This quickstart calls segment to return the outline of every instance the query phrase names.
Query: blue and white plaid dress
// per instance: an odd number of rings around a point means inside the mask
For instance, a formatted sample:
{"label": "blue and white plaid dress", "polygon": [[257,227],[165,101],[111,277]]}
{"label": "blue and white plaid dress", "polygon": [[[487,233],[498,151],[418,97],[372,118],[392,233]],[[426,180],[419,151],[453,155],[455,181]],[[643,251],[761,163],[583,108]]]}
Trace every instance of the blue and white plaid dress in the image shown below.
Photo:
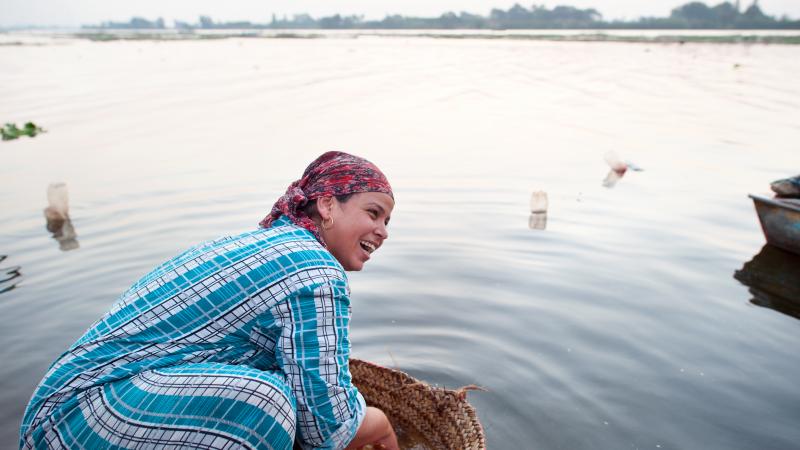
{"label": "blue and white plaid dress", "polygon": [[352,384],[348,366],[350,309],[348,281],[341,265],[309,232],[282,217],[270,227],[201,244],[162,264],[133,285],[104,317],[96,323],[51,366],[27,406],[21,429],[20,448],[224,448],[291,449],[296,436],[303,448],[342,449],[352,440],[366,412],[365,400]]}

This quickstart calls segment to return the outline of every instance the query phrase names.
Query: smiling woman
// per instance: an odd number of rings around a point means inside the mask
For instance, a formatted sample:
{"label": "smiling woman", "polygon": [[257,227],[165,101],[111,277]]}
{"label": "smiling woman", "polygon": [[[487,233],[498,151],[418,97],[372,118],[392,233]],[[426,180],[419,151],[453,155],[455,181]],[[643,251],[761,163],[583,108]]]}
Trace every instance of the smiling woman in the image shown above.
{"label": "smiling woman", "polygon": [[[345,269],[356,271],[360,270],[373,252],[377,250],[388,237],[387,226],[389,221],[389,217],[394,205],[394,200],[390,195],[378,192],[367,192],[345,197],[344,201],[334,197],[324,197],[317,200],[315,220],[322,225],[320,233],[324,242],[328,242],[328,248]],[[337,222],[334,217],[341,217]]]}
{"label": "smiling woman", "polygon": [[388,237],[387,226],[394,204],[392,189],[383,173],[368,160],[341,152],[327,152],[310,164],[301,178],[290,185],[257,230],[201,244],[160,265],[127,290],[107,314],[97,322],[51,366],[29,403],[21,426],[21,448],[116,448],[151,447],[289,449],[296,445],[302,448],[356,449],[371,444],[381,448],[398,449],[395,433],[383,412],[367,405],[352,382],[348,367],[350,304],[346,270],[359,270]]}

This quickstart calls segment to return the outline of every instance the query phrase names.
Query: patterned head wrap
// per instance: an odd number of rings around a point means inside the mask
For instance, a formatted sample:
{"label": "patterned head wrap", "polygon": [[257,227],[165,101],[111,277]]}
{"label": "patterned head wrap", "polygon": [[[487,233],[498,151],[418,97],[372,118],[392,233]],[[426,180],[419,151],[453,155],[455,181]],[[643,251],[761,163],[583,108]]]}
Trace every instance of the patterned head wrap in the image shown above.
{"label": "patterned head wrap", "polygon": [[321,197],[346,195],[355,193],[372,192],[380,192],[385,193],[393,197],[391,186],[385,176],[375,165],[363,158],[342,152],[331,151],[323,154],[311,163],[305,170],[302,177],[290,184],[285,194],[278,199],[273,206],[271,211],[258,225],[263,228],[269,228],[275,220],[282,216],[286,216],[294,223],[311,231],[320,243],[325,245],[313,220],[305,214],[304,209],[308,203]]}

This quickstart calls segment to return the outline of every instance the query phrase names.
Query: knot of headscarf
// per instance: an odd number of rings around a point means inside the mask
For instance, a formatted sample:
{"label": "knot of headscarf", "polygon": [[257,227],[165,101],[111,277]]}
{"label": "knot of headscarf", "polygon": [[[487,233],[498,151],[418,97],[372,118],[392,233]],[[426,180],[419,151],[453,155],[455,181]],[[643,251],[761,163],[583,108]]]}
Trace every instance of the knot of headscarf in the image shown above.
{"label": "knot of headscarf", "polygon": [[269,228],[280,216],[286,216],[294,223],[310,231],[322,245],[326,246],[315,223],[305,212],[305,208],[308,203],[321,197],[336,196],[367,192],[383,192],[393,197],[392,190],[386,177],[375,165],[363,158],[343,152],[331,151],[325,153],[313,161],[305,170],[301,178],[290,184],[285,194],[276,201],[270,212],[258,225],[263,228]]}

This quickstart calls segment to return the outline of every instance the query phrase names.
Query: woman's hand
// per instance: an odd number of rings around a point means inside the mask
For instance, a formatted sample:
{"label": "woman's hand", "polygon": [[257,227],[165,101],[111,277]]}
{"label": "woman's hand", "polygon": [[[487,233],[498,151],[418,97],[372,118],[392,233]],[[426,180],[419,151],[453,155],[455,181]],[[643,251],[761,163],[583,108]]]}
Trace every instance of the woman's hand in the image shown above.
{"label": "woman's hand", "polygon": [[392,426],[385,414],[380,409],[368,406],[365,417],[354,438],[345,450],[356,450],[368,445],[372,445],[374,449],[391,450],[399,450],[396,436]]}

